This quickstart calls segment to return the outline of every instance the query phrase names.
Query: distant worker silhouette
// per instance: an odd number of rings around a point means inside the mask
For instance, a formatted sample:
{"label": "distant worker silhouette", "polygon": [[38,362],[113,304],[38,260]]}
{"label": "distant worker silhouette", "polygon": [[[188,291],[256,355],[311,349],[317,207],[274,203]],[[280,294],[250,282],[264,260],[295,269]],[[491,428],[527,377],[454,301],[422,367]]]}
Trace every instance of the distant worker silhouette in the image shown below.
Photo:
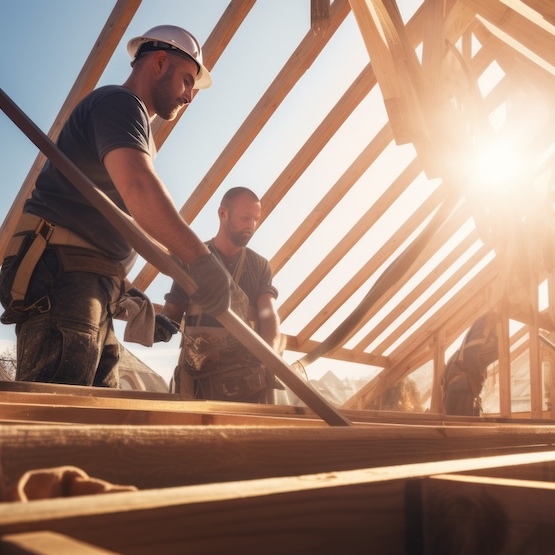
{"label": "distant worker silhouette", "polygon": [[442,385],[445,414],[452,415],[479,416],[481,412],[481,391],[487,375],[487,367],[498,358],[498,343],[495,313],[490,311],[479,318],[473,323],[466,335],[460,348],[455,351],[446,364]]}

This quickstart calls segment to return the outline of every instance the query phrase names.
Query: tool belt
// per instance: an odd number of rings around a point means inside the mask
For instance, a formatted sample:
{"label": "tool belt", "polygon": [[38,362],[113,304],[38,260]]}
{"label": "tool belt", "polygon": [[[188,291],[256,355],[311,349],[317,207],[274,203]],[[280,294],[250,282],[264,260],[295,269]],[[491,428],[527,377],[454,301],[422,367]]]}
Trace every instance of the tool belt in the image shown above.
{"label": "tool belt", "polygon": [[13,301],[22,301],[25,297],[32,274],[47,245],[63,245],[84,248],[100,252],[99,249],[70,230],[61,226],[49,223],[39,216],[29,213],[23,213],[17,225],[13,236],[6,249],[5,257],[17,255],[27,238],[31,235],[31,242],[23,256],[13,282],[11,292]]}
{"label": "tool belt", "polygon": [[[29,213],[23,213],[20,218],[13,235],[6,248],[5,257],[13,256],[18,254],[20,248],[26,237],[30,234],[34,234],[43,238],[45,247],[47,243],[51,245],[65,245],[84,248],[96,251],[101,252],[98,248],[72,231],[62,226],[50,223],[39,216]],[[39,238],[39,244],[43,242]]]}
{"label": "tool belt", "polygon": [[13,263],[13,271],[9,272],[13,278],[11,284],[6,281],[2,301],[6,311],[1,318],[3,323],[17,323],[33,313],[43,313],[50,310],[50,299],[46,296],[31,302],[26,297],[30,282],[36,266],[47,247],[60,247],[59,255],[64,271],[88,271],[110,276],[124,277],[122,264],[109,259],[102,251],[72,231],[62,226],[48,222],[39,216],[29,213],[23,213],[7,246],[5,254],[5,260],[11,257],[18,257]]}
{"label": "tool belt", "polygon": [[[182,331],[187,327],[219,328],[223,327],[221,323],[214,317],[201,311],[200,308],[195,305],[191,305],[191,308],[188,308],[186,313],[181,323]],[[246,309],[246,316],[243,318],[250,327],[255,330],[258,328],[257,323],[258,317],[255,308],[249,305]]]}
{"label": "tool belt", "polygon": [[195,376],[196,387],[200,393],[198,398],[205,398],[226,401],[247,401],[253,396],[270,387],[266,369],[260,365],[247,367],[240,364],[233,364],[208,372],[201,376]]}

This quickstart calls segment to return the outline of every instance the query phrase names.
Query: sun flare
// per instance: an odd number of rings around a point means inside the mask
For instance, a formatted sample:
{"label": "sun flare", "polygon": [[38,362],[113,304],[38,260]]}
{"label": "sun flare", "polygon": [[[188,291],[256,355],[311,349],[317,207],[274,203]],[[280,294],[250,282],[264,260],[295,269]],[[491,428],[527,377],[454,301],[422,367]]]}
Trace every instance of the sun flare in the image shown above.
{"label": "sun flare", "polygon": [[481,188],[495,189],[499,192],[505,189],[511,188],[510,186],[522,173],[525,163],[524,156],[521,148],[517,145],[515,141],[503,140],[498,139],[485,144],[476,155],[474,162],[473,174],[477,185]]}

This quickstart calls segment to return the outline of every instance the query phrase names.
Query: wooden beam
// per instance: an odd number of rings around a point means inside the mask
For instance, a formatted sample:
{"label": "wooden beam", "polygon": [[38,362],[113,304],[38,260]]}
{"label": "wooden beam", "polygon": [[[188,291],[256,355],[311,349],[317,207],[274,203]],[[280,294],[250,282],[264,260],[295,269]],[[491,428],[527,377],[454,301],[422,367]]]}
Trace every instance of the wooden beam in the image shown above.
{"label": "wooden beam", "polygon": [[30,533],[9,534],[0,538],[0,550],[3,555],[114,555],[119,555],[114,551],[105,549],[77,540],[68,536],[47,531],[28,532]]}
{"label": "wooden beam", "polygon": [[[470,314],[479,315],[488,307],[487,292],[487,287],[493,282],[496,275],[494,263],[489,263],[482,272],[469,281],[463,290],[453,297],[449,305],[445,305],[427,320],[421,327],[421,334],[417,337],[411,336],[394,351],[396,358],[391,357],[391,364],[389,368],[376,376],[354,396],[343,404],[342,408],[354,408],[361,398],[370,401],[382,394],[385,390],[410,373],[432,359],[433,355],[433,345],[430,340],[435,330],[445,326],[449,319],[460,314]],[[447,333],[446,342],[451,335]],[[416,345],[417,340],[422,342]]]}
{"label": "wooden beam", "polygon": [[497,309],[498,317],[497,327],[499,366],[499,390],[500,412],[502,417],[510,417],[512,411],[511,394],[511,367],[509,317],[506,304],[504,302],[500,302]]}
{"label": "wooden beam", "polygon": [[437,94],[440,89],[440,81],[442,73],[442,66],[445,50],[445,42],[444,29],[443,25],[445,16],[444,11],[444,2],[439,2],[435,0],[424,0],[423,6],[425,14],[424,18],[422,52],[422,99],[425,106],[427,115],[432,113],[430,109],[437,101]]}
{"label": "wooden beam", "polygon": [[[303,282],[281,305],[279,309],[280,318],[283,322],[311,291],[320,283],[322,279],[349,251],[407,188],[420,171],[419,161],[414,160],[359,219],[341,239],[313,269]],[[310,337],[311,332],[307,329],[301,332],[301,343]],[[315,318],[321,325],[322,320],[327,319],[329,315],[321,312]],[[354,290],[351,284],[345,291],[349,297]],[[387,251],[393,251],[395,244],[387,245]]]}
{"label": "wooden beam", "polygon": [[554,30],[552,26],[543,22],[540,17],[536,18],[527,17],[518,11],[518,0],[492,0],[485,2],[478,0],[459,0],[469,7],[475,10],[491,32],[524,56],[531,59],[545,70],[553,74],[555,70],[555,53],[553,48]]}
{"label": "wooden beam", "polygon": [[[333,553],[363,553],[368,551],[368,542],[378,552],[404,553],[406,549],[406,534],[422,523],[420,514],[412,510],[419,498],[409,486],[428,477],[451,475],[458,473],[534,464],[553,464],[555,453],[543,452],[361,469],[341,472],[232,482],[72,498],[45,500],[35,504],[12,503],[7,510],[0,513],[0,535],[43,530],[64,534],[102,548],[133,555],[165,554],[172,555],[186,552],[190,555],[227,552],[249,555],[267,551],[270,544],[273,552],[292,552],[291,545],[298,552]],[[553,502],[553,485],[513,483],[512,487],[519,487],[526,506],[536,503],[538,510]],[[466,478],[468,488],[473,483],[486,487],[486,479]],[[508,503],[513,509],[519,502],[516,495]],[[547,511],[548,521],[552,521],[552,511]],[[495,488],[495,478],[488,481]],[[449,534],[448,526],[440,531]]]}
{"label": "wooden beam", "polygon": [[329,26],[330,8],[330,0],[311,0],[311,30],[317,35],[325,35]]}
{"label": "wooden beam", "polygon": [[385,105],[396,142],[400,144],[414,141],[415,137],[420,135],[424,121],[420,103],[421,87],[421,78],[420,65],[407,34],[397,6],[393,0],[350,0],[351,8],[368,52],[382,93]]}
{"label": "wooden beam", "polygon": [[113,398],[125,400],[150,401],[153,400],[172,401],[176,401],[180,398],[177,394],[152,392],[148,391],[124,390],[110,388],[91,386],[83,386],[63,384],[58,384],[38,382],[10,381],[0,381],[0,400],[3,399],[4,392],[29,392],[42,394],[68,396],[75,396],[78,398]]}
{"label": "wooden beam", "polygon": [[435,348],[433,364],[433,377],[430,410],[435,413],[439,413],[444,412],[441,383],[444,374],[445,366],[445,331],[443,327],[434,335]]}
{"label": "wooden beam", "polygon": [[[419,300],[434,284],[443,275],[471,248],[478,238],[476,232],[471,232],[441,261],[418,283],[414,287],[396,306],[392,308],[386,316],[378,322],[374,328],[361,339],[354,349],[356,352],[365,350],[374,341],[390,326],[396,321],[411,307],[417,306]],[[420,304],[421,308],[412,313],[409,317],[405,316],[400,324],[387,342],[390,345],[417,321],[435,303],[430,297],[427,302]],[[441,287],[434,292],[437,299],[441,298]],[[444,243],[439,241],[433,245],[437,245],[436,251],[443,247]],[[382,344],[381,350],[385,351],[386,345]],[[451,278],[456,284],[456,278]]]}
{"label": "wooden beam", "polygon": [[[376,83],[371,67],[367,66],[310,137],[270,187],[261,200],[264,214],[270,213],[314,160],[324,147]],[[390,127],[386,124],[318,203],[289,238],[285,241],[269,262],[275,276],[297,250],[364,173],[381,154],[393,138]]]}
{"label": "wooden beam", "polygon": [[555,6],[551,0],[523,0],[521,1],[539,13],[545,20],[555,26]]}
{"label": "wooden beam", "polygon": [[541,357],[539,333],[540,334],[538,314],[539,309],[538,304],[538,286],[535,282],[530,285],[529,298],[532,317],[532,325],[528,326],[529,342],[528,340],[529,352],[530,378],[530,390],[531,412],[533,418],[541,418],[543,407],[544,398],[543,389],[543,375]]}
{"label": "wooden beam", "polygon": [[253,427],[276,424],[303,427],[320,424],[313,422],[312,417],[304,418],[300,414],[295,417],[271,414],[267,416],[249,414],[248,408],[243,415],[238,411],[228,413],[216,411],[212,412],[208,407],[194,407],[185,405],[178,410],[163,406],[151,406],[141,409],[135,407],[135,402],[128,406],[119,403],[114,406],[63,404],[59,402],[49,404],[28,402],[8,403],[1,401],[0,406],[0,422],[34,422],[38,424],[63,423],[94,425],[125,425],[166,426],[179,425],[184,426],[231,425]]}
{"label": "wooden beam", "polygon": [[451,6],[447,8],[443,26],[443,31],[444,37],[454,43],[456,43],[461,36],[465,35],[474,24],[476,12],[473,8],[468,6],[463,2],[456,0],[454,2],[450,2]]}
{"label": "wooden beam", "polygon": [[[384,368],[389,367],[390,363],[389,357],[383,356],[378,356],[371,353],[362,352],[356,352],[351,349],[343,348],[335,349],[333,353],[328,353],[325,358],[347,362],[351,362]],[[319,347],[320,342],[313,340],[304,340],[300,345],[298,337],[294,337],[289,335],[285,335],[286,341],[286,350],[302,353],[308,352]]]}
{"label": "wooden beam", "polygon": [[533,452],[550,447],[555,429],[553,423],[515,424],[475,419],[447,419],[439,414],[435,425],[404,414],[404,427],[399,416],[389,424],[376,422],[349,428],[282,426],[278,423],[253,427],[237,425],[178,426],[43,424],[10,423],[0,425],[2,478],[5,489],[12,488],[27,470],[69,465],[79,467],[90,476],[115,484],[133,485],[142,490],[198,484],[348,470],[359,468],[426,462],[485,456],[493,451],[498,454]]}

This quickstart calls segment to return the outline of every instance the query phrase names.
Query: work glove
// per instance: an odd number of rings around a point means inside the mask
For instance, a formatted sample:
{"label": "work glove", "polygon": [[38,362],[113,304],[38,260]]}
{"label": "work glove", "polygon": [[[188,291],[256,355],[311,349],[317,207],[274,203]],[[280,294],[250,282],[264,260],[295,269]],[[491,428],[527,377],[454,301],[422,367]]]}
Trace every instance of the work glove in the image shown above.
{"label": "work glove", "polygon": [[189,297],[193,302],[201,307],[203,311],[213,316],[217,316],[225,312],[230,306],[230,296],[231,276],[215,256],[211,253],[200,257],[188,265],[188,273],[197,285],[197,290]]}
{"label": "work glove", "polygon": [[154,343],[161,342],[169,342],[174,334],[178,333],[178,329],[169,318],[162,314],[156,314],[155,318],[154,335]]}

